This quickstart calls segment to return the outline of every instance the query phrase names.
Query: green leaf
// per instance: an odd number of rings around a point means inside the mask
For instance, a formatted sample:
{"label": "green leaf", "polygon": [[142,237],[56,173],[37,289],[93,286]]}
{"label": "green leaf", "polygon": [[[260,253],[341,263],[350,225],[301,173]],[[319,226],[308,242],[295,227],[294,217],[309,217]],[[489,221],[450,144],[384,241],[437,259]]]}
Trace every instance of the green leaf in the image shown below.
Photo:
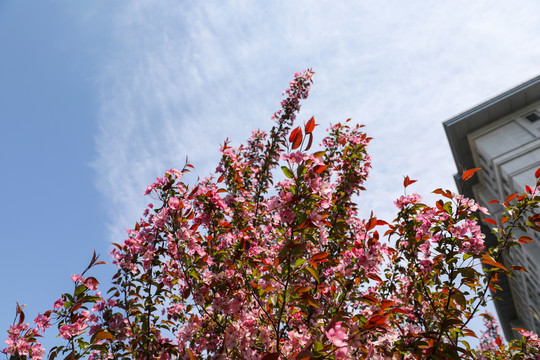
{"label": "green leaf", "polygon": [[461,292],[458,292],[452,295],[457,304],[459,304],[463,310],[466,306],[466,300],[464,296]]}
{"label": "green leaf", "polygon": [[281,167],[281,168],[285,175],[287,177],[291,179],[295,178],[293,173],[288,167],[284,166]]}
{"label": "green leaf", "polygon": [[200,281],[201,279],[199,274],[195,269],[191,269],[191,271],[189,271],[189,275],[194,278]]}
{"label": "green leaf", "polygon": [[297,259],[294,266],[296,267],[300,267],[302,265],[306,262],[306,259]]}
{"label": "green leaf", "polygon": [[302,224],[307,220],[308,216],[305,212],[299,212],[301,213],[297,213],[296,216],[298,220],[298,224]]}
{"label": "green leaf", "polygon": [[446,202],[443,207],[444,210],[449,214],[453,213],[452,212],[452,203],[450,202]]}
{"label": "green leaf", "polygon": [[75,291],[74,293],[75,297],[77,297],[83,293],[87,288],[86,286],[81,284],[77,286]]}
{"label": "green leaf", "polygon": [[305,270],[307,270],[315,279],[319,284],[320,282],[318,272],[313,268],[311,267],[306,267]]}
{"label": "green leaf", "polygon": [[314,344],[314,350],[317,352],[322,352],[324,349],[324,347],[322,343],[318,341],[315,341]]}

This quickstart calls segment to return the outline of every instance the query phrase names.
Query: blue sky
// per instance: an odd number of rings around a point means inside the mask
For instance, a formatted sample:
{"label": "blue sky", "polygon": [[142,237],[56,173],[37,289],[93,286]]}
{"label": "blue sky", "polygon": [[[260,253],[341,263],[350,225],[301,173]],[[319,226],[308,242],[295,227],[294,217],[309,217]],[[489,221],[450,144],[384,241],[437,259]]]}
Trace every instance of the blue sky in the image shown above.
{"label": "blue sky", "polygon": [[[0,282],[2,289],[0,324],[11,324],[16,300],[26,305],[29,318],[50,307],[60,294],[71,289],[70,275],[82,271],[94,249],[107,260],[111,241],[122,242],[125,229],[134,225],[148,200],[141,193],[166,168],[183,166],[186,155],[195,166],[195,175],[206,176],[215,169],[218,145],[228,136],[237,145],[255,128],[270,129],[270,116],[278,107],[282,93],[294,73],[310,66],[317,73],[311,97],[304,105],[300,120],[314,116],[322,128],[350,117],[364,124],[373,141],[370,148],[374,167],[359,209],[367,215],[372,208],[381,218],[392,219],[394,198],[399,197],[404,174],[418,180],[413,189],[426,195],[438,186],[453,189],[452,174],[456,171],[441,123],[448,118],[539,74],[540,44],[540,3],[534,0],[498,1],[384,1],[339,2],[333,1],[275,1],[266,3],[242,1],[158,1],[93,2],[5,0],[0,1],[0,116],[2,127],[0,134],[1,186],[5,200],[1,210]],[[104,268],[97,274],[106,277],[113,268]]]}

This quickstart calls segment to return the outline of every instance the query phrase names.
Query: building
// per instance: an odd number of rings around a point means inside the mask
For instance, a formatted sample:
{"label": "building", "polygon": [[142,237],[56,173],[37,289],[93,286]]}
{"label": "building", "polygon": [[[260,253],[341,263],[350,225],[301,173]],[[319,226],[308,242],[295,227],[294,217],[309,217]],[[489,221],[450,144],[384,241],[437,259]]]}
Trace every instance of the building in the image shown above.
{"label": "building", "polygon": [[[454,175],[458,190],[467,197],[472,198],[489,209],[491,214],[498,218],[503,208],[497,204],[488,205],[488,201],[505,199],[510,193],[523,192],[525,185],[533,185],[535,181],[534,172],[540,165],[540,76],[535,78],[444,122],[444,126],[457,168],[460,174],[462,169],[483,168],[473,178],[464,183],[459,175]],[[512,339],[518,335],[512,328],[519,327],[540,333],[540,236],[536,234],[527,234],[536,241],[520,248],[514,247],[507,253],[503,255],[503,262],[506,266],[519,265],[527,269],[528,273],[515,271],[516,275],[510,278],[504,276],[498,284],[504,289],[496,294],[502,299],[494,302],[506,339]],[[496,241],[488,226],[484,224],[483,228],[486,238],[487,245]]]}

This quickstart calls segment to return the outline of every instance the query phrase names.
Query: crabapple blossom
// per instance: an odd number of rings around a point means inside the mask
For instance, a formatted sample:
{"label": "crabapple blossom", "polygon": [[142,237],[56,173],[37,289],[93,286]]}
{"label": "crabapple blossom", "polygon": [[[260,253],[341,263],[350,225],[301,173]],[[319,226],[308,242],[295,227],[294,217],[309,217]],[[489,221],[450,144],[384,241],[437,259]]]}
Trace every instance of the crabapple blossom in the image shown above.
{"label": "crabapple blossom", "polygon": [[[490,351],[523,359],[540,355],[539,338],[524,330],[522,340],[501,346],[494,335],[477,350],[471,349],[465,339],[475,335],[468,325],[489,299],[488,288],[495,288],[494,277],[511,272],[500,263],[500,253],[527,241],[514,238],[513,229],[540,226],[536,210],[540,200],[536,190],[530,188],[511,205],[501,201],[510,216],[498,230],[502,241],[494,248],[486,248],[476,213],[489,214],[473,200],[440,188],[433,192],[441,196],[433,205],[423,204],[420,194],[403,195],[395,201],[397,214],[394,220],[384,221],[371,214],[369,218],[361,218],[356,208],[372,165],[367,149],[371,139],[350,119],[330,126],[317,151],[311,151],[316,124],[313,116],[301,125],[295,124],[302,100],[308,97],[314,73],[309,70],[294,75],[279,109],[272,117],[276,125],[268,132],[255,130],[244,146],[232,146],[227,139],[220,148],[221,157],[214,176],[200,179],[191,185],[183,178],[193,167],[189,162],[181,169],[169,169],[143,191],[153,199],[121,244],[113,244],[112,262],[118,266],[110,290],[100,292],[98,279],[85,274],[100,262],[95,254],[83,273],[72,275],[73,291],[62,294],[49,310],[35,318],[35,329],[24,323],[23,309],[18,305],[15,324],[9,328],[4,353],[15,359],[41,359],[45,352],[35,338],[53,325],[65,343],[50,350],[50,357],[101,359],[266,359],[484,359]],[[405,177],[404,188],[415,182]],[[489,266],[482,273],[479,264]]]}

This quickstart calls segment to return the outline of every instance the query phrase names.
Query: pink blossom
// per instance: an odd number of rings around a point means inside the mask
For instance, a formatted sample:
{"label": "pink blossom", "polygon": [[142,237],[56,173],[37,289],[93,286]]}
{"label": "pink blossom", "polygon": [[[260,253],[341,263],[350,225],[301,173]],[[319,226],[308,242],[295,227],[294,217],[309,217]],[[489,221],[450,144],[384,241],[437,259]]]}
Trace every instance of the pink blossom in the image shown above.
{"label": "pink blossom", "polygon": [[296,151],[289,154],[284,154],[280,157],[284,160],[287,161],[292,164],[299,164],[303,162],[304,158],[304,154],[300,151]]}
{"label": "pink blossom", "polygon": [[173,168],[166,171],[166,174],[168,174],[172,176],[177,180],[180,180],[183,176],[182,172],[176,169]]}
{"label": "pink blossom", "polygon": [[422,272],[422,273],[426,274],[432,271],[433,265],[433,263],[431,259],[424,259],[419,262]]}
{"label": "pink blossom", "polygon": [[56,300],[54,304],[54,308],[57,309],[64,306],[65,302],[61,299],[57,299],[59,300]]}
{"label": "pink blossom", "polygon": [[175,210],[178,209],[180,202],[180,200],[176,197],[172,197],[168,199],[168,204],[170,208]]}
{"label": "pink blossom", "polygon": [[399,209],[403,209],[406,205],[414,205],[419,203],[422,199],[420,195],[416,193],[406,196],[402,196],[397,200],[394,203]]}
{"label": "pink blossom", "polygon": [[284,223],[289,224],[293,222],[296,216],[296,214],[288,209],[283,209],[279,211],[279,213],[281,218]]}
{"label": "pink blossom", "polygon": [[525,337],[529,339],[534,341],[538,340],[538,335],[533,332],[522,329],[518,331],[520,332],[520,334]]}
{"label": "pink blossom", "polygon": [[67,340],[68,339],[75,336],[80,335],[88,326],[88,325],[85,320],[87,320],[84,318],[79,318],[76,322],[72,324],[68,324],[61,326],[59,330],[59,334],[62,338]]}
{"label": "pink blossom", "polygon": [[321,214],[320,214],[316,211],[311,211],[309,215],[310,220],[314,226],[315,225],[317,227],[323,227],[326,223],[323,218]]}
{"label": "pink blossom", "polygon": [[44,332],[46,328],[47,328],[51,326],[50,321],[50,317],[42,314],[40,314],[35,318],[34,322],[38,327],[41,332]]}
{"label": "pink blossom", "polygon": [[462,206],[468,210],[466,211],[470,213],[473,212],[480,211],[488,216],[489,214],[488,210],[484,207],[481,206],[472,199],[467,198],[460,194],[452,194],[460,206]]}
{"label": "pink blossom", "polygon": [[335,346],[340,347],[346,347],[347,345],[347,340],[346,342],[347,336],[346,329],[341,326],[341,320],[334,325],[334,327],[325,332],[325,333],[327,337]]}
{"label": "pink blossom", "polygon": [[83,282],[86,287],[91,290],[96,291],[99,284],[99,282],[93,277],[89,277],[85,279],[84,280]]}

